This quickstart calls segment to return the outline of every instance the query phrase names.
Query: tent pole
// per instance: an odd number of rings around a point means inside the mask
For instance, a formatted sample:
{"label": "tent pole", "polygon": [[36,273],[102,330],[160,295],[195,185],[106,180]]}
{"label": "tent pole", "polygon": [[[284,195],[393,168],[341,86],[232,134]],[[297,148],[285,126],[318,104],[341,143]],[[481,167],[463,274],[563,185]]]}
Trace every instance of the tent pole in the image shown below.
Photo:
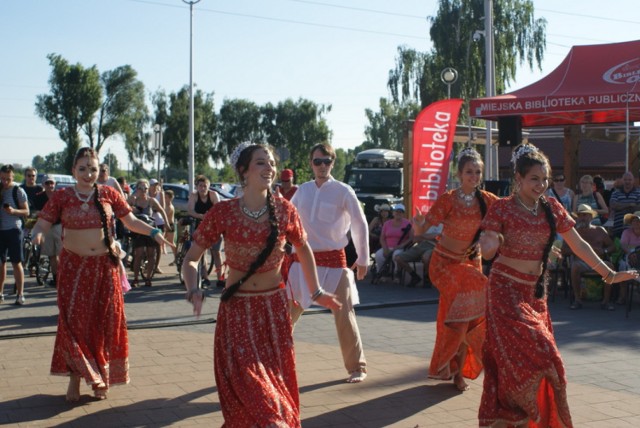
{"label": "tent pole", "polygon": [[629,156],[630,135],[629,120],[630,122],[629,111],[629,100],[628,102],[629,97],[627,95],[626,112],[626,129],[625,134],[626,132],[625,143],[625,171],[630,171]]}

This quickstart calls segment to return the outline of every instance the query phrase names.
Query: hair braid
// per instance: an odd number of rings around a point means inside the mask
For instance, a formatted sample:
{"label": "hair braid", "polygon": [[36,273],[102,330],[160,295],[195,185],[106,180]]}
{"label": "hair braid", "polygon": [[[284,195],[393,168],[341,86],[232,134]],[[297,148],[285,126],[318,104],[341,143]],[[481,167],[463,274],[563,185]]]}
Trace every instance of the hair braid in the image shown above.
{"label": "hair braid", "polygon": [[105,209],[100,201],[99,196],[99,188],[97,184],[98,183],[94,183],[94,201],[100,215],[104,238],[103,239],[106,246],[108,250],[110,258],[117,264],[120,258],[114,253],[112,246],[112,237],[109,231],[110,229],[109,227]]}
{"label": "hair braid", "polygon": [[[475,195],[478,200],[480,208],[481,213],[481,217],[483,220],[487,212],[487,206],[481,191],[479,188],[476,188]],[[475,234],[470,247],[475,247],[478,242],[482,229],[478,228]],[[476,247],[469,256],[470,261],[471,260],[475,259],[478,253],[478,252]]]}
{"label": "hair braid", "polygon": [[268,208],[270,228],[270,232],[265,247],[256,258],[256,259],[250,266],[247,272],[240,280],[225,288],[221,296],[221,301],[226,301],[233,296],[240,286],[260,268],[265,262],[275,247],[279,233],[278,220],[276,216],[274,199],[270,190],[267,190],[267,194],[266,201]]}
{"label": "hair braid", "polygon": [[544,250],[542,262],[543,261],[542,272],[536,284],[535,297],[542,298],[546,295],[546,278],[548,258],[556,236],[556,228],[555,219],[552,212],[551,207],[547,199],[543,195],[540,198],[540,203],[544,210],[550,229],[549,239]]}

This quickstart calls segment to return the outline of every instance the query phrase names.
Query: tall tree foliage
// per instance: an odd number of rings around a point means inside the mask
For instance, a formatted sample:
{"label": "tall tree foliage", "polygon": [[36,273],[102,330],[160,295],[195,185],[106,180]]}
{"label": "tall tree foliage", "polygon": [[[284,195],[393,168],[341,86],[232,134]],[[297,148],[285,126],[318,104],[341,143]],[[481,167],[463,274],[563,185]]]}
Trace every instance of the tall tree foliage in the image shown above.
{"label": "tall tree foliage", "polygon": [[136,72],[130,66],[126,65],[100,75],[96,67],[85,68],[80,64],[71,65],[67,60],[56,54],[48,54],[48,58],[52,69],[49,81],[50,93],[38,95],[35,107],[38,115],[57,129],[60,137],[67,146],[65,152],[65,167],[70,170],[73,158],[81,143],[79,132],[81,129],[88,138],[88,144],[99,152],[106,140],[117,133],[125,139],[136,133],[135,126],[146,120],[148,114],[144,96],[144,86],[136,77]]}
{"label": "tall tree foliage", "polygon": [[[437,15],[429,18],[431,24],[430,35],[433,42],[433,49],[425,54],[406,47],[399,47],[395,68],[390,71],[388,83],[394,102],[400,103],[408,99],[419,102],[424,107],[435,101],[446,97],[447,88],[440,80],[440,71],[449,66],[455,68],[459,73],[458,82],[450,88],[452,97],[460,97],[466,100],[485,95],[485,49],[483,40],[474,41],[474,35],[478,31],[484,31],[484,0],[440,0]],[[493,0],[496,93],[504,93],[506,87],[515,80],[518,65],[527,64],[532,70],[534,66],[540,68],[546,46],[546,20],[543,18],[535,19],[533,0]],[[461,116],[466,118],[467,112],[463,111]]]}
{"label": "tall tree foliage", "polygon": [[400,151],[403,151],[403,140],[406,122],[415,118],[420,110],[420,105],[415,102],[408,101],[400,104],[392,102],[385,98],[381,98],[379,102],[379,111],[375,112],[370,109],[365,109],[365,114],[369,122],[365,129],[366,141],[358,148],[361,150],[376,148],[383,148]]}
{"label": "tall tree foliage", "polygon": [[60,137],[66,145],[64,165],[67,171],[71,170],[73,158],[81,143],[79,132],[82,126],[90,122],[101,104],[102,92],[99,73],[96,67],[84,68],[80,63],[73,65],[59,55],[49,53],[48,58],[52,69],[49,81],[51,93],[38,95],[35,107],[37,115],[56,128]]}
{"label": "tall tree foliage", "polygon": [[[156,93],[152,100],[155,113],[155,123],[164,127],[163,144],[161,152],[167,166],[178,169],[187,169],[189,154],[189,88],[185,86],[177,92],[166,95],[161,92]],[[214,107],[213,93],[205,93],[198,89],[194,94],[194,156],[196,173],[207,169],[213,153],[216,153],[215,137],[217,118]]]}

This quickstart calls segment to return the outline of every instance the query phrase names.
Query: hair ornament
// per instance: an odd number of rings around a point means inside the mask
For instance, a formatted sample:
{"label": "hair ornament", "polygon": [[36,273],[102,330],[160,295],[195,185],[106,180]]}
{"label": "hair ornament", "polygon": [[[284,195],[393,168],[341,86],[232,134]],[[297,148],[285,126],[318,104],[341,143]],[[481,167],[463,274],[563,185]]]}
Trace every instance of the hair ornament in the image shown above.
{"label": "hair ornament", "polygon": [[241,154],[245,149],[255,144],[249,141],[246,141],[241,143],[235,148],[230,156],[230,162],[233,167],[236,168],[236,165]]}
{"label": "hair ornament", "polygon": [[515,166],[516,163],[520,157],[529,153],[534,153],[539,152],[538,148],[531,144],[523,144],[514,150],[513,155],[512,153],[511,163]]}
{"label": "hair ornament", "polygon": [[469,145],[460,151],[457,157],[457,162],[460,162],[463,157],[469,157],[478,159],[482,159],[480,155],[473,147]]}

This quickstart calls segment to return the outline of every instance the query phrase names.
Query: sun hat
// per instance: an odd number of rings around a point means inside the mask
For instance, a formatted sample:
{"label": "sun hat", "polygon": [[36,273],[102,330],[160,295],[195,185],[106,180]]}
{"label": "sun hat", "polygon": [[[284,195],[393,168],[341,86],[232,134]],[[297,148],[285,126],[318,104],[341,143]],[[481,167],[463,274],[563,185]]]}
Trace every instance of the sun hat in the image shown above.
{"label": "sun hat", "polygon": [[593,219],[594,218],[599,214],[591,208],[592,207],[587,204],[580,204],[575,212],[571,214],[575,217],[578,217],[579,214],[583,214],[587,213],[591,215]]}
{"label": "sun hat", "polygon": [[393,211],[399,211],[406,212],[405,206],[403,204],[399,203],[400,204],[395,204],[391,207]]}
{"label": "sun hat", "polygon": [[623,225],[627,225],[631,223],[633,219],[639,219],[640,221],[640,211],[637,211],[632,214],[625,214],[623,223],[625,224]]}
{"label": "sun hat", "polygon": [[158,180],[154,178],[153,178],[149,180],[149,185],[152,186],[158,184]]}
{"label": "sun hat", "polygon": [[42,181],[43,184],[45,184],[50,181],[55,183],[56,181],[52,176],[48,175],[44,175]]}
{"label": "sun hat", "polygon": [[377,203],[374,207],[374,209],[376,212],[385,211],[391,211],[391,207],[389,204],[385,203],[378,205]]}

